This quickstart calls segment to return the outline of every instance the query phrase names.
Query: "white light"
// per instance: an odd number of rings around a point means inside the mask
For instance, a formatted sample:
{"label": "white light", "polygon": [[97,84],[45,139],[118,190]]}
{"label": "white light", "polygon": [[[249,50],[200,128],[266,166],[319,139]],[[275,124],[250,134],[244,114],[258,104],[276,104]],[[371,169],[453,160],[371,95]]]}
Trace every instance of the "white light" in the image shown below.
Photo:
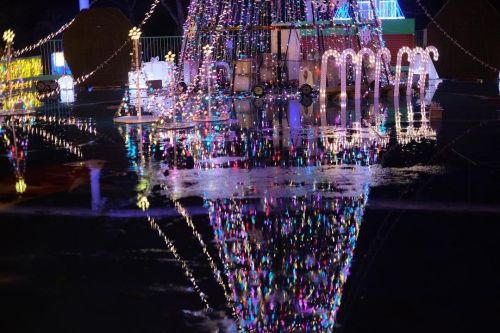
{"label": "white light", "polygon": [[57,52],[53,54],[54,60],[54,65],[57,67],[63,67],[65,66],[65,62],[64,53],[62,52]]}

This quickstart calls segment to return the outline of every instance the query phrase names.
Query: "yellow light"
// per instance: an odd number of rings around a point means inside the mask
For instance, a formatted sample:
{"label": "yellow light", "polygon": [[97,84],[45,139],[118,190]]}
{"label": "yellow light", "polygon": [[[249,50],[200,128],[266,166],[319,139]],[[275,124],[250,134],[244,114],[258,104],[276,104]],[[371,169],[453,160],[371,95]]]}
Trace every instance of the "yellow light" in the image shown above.
{"label": "yellow light", "polygon": [[10,28],[3,33],[3,40],[7,43],[12,43],[14,39],[15,35],[13,31]]}
{"label": "yellow light", "polygon": [[140,195],[138,197],[137,206],[143,210],[144,212],[147,209],[149,209],[150,204],[146,196]]}
{"label": "yellow light", "polygon": [[176,55],[171,51],[170,51],[166,54],[165,58],[167,62],[173,63],[175,60]]}
{"label": "yellow light", "polygon": [[16,191],[17,193],[21,194],[25,192],[27,188],[27,186],[23,178],[19,178],[15,185]]}
{"label": "yellow light", "polygon": [[[39,76],[43,74],[43,67],[41,57],[31,57],[29,58],[20,58],[16,59],[10,63],[10,68],[11,78],[14,80],[24,78],[30,78]],[[0,81],[6,81],[6,63],[2,62],[0,65]]]}
{"label": "yellow light", "polygon": [[141,36],[142,33],[140,29],[141,28],[135,27],[129,31],[129,37],[133,40],[139,40]]}

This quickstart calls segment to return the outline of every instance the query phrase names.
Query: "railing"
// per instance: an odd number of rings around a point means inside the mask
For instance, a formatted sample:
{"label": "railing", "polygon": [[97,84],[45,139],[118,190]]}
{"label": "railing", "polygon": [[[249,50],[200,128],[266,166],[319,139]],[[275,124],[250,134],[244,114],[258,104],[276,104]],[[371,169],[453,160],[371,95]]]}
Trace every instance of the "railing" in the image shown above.
{"label": "railing", "polygon": [[[157,57],[161,60],[164,60],[166,54],[170,51],[178,56],[180,52],[182,44],[182,36],[161,36],[157,37],[141,37],[142,53],[142,60],[145,62],[149,62],[152,58]],[[61,75],[70,74],[69,69],[65,66],[60,67],[61,64],[55,64],[59,59],[53,55],[64,51],[62,39],[54,39],[49,41],[40,47],[40,54],[42,61],[44,75]]]}
{"label": "railing", "polygon": [[[62,39],[54,39],[49,41],[40,47],[40,56],[42,60],[43,71],[43,75],[52,75],[53,71],[52,68],[54,64],[54,58],[53,54],[63,52],[63,46]],[[62,68],[66,69],[66,65]],[[63,74],[68,74],[64,72]]]}
{"label": "railing", "polygon": [[151,58],[157,57],[161,60],[164,60],[166,54],[170,51],[177,55],[180,53],[182,45],[182,36],[162,36],[160,37],[141,37],[142,53],[142,57],[143,61],[148,62],[152,59]]}

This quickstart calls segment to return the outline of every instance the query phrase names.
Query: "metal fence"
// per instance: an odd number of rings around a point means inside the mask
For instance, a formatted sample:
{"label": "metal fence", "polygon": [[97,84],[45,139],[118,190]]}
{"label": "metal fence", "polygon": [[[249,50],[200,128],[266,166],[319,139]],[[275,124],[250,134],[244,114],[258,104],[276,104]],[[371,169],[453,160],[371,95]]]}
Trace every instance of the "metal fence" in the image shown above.
{"label": "metal fence", "polygon": [[[141,37],[142,53],[142,60],[145,62],[149,62],[152,58],[157,57],[161,60],[164,60],[166,54],[170,51],[178,56],[180,52],[182,44],[182,36],[160,36],[156,37]],[[55,53],[64,52],[62,39],[53,39],[41,46],[39,51],[42,59],[43,69],[43,75],[54,75],[54,65]],[[62,73],[56,73],[60,75],[68,74],[65,66]]]}
{"label": "metal fence", "polygon": [[178,55],[180,52],[182,44],[182,36],[162,36],[158,37],[141,37],[142,53],[142,60],[146,62],[150,62],[151,58],[157,57],[161,60],[164,60],[166,54],[170,51],[175,54]]}
{"label": "metal fence", "polygon": [[[62,39],[54,39],[49,41],[40,47],[40,54],[42,61],[43,71],[43,75],[51,75],[53,71],[52,67],[54,64],[54,54],[61,52],[63,52],[63,46]],[[67,73],[62,73],[65,74]]]}

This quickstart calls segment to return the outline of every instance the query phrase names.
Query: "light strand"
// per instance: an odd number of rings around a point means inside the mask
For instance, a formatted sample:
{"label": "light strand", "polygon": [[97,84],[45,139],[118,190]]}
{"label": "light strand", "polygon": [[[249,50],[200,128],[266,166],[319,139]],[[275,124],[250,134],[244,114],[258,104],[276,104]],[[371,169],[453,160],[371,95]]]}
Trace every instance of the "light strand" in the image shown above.
{"label": "light strand", "polygon": [[14,54],[15,57],[18,57],[25,53],[33,50],[39,47],[60,34],[73,24],[76,18],[73,18],[72,20],[60,27],[60,29],[53,33],[52,33],[41,39],[36,43],[26,47],[20,50],[15,51]]}
{"label": "light strand", "polygon": [[455,39],[449,35],[445,29],[441,27],[441,26],[421,3],[420,0],[415,0],[424,13],[441,32],[444,36],[463,52],[484,67],[498,73],[500,71],[499,69],[480,59],[475,55],[466,49]]}

